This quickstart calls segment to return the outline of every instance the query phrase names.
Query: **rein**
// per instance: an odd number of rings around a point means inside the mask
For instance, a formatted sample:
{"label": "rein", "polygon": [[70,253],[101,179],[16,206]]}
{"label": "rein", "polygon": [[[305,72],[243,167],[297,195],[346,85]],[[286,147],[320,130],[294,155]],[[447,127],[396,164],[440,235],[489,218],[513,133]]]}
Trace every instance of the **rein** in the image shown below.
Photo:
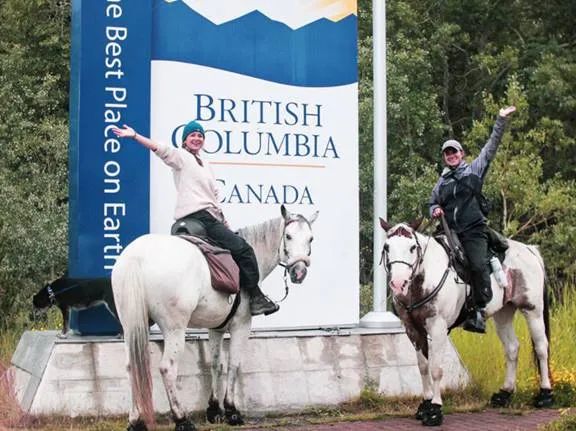
{"label": "rein", "polygon": [[426,304],[432,300],[438,293],[443,286],[448,276],[450,270],[450,266],[448,266],[445,271],[438,285],[425,297],[416,303],[407,305],[394,295],[393,298],[394,302],[399,304],[410,313],[416,309]]}
{"label": "rein", "polygon": [[[285,289],[285,294],[280,300],[276,301],[277,303],[282,302],[286,299],[289,293],[288,272],[292,266],[299,262],[303,262],[307,268],[310,264],[310,258],[307,256],[297,256],[297,258],[292,259],[287,262],[283,262],[282,260],[279,260],[278,265],[284,268],[283,278]],[[282,255],[280,252],[283,247],[285,243],[284,237],[284,233],[288,225],[296,221],[296,219],[292,219],[287,221],[286,220],[282,234],[282,241],[279,247],[278,252],[278,256]]]}

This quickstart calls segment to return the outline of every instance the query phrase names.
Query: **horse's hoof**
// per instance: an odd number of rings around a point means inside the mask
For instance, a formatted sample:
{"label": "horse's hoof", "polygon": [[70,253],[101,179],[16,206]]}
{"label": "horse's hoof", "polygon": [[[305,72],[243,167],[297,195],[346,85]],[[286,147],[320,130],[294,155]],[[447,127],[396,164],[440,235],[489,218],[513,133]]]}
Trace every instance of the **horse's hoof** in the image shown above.
{"label": "horse's hoof", "polygon": [[426,426],[437,426],[441,425],[443,421],[442,406],[439,404],[431,403],[430,407],[424,414],[422,420],[422,424]]}
{"label": "horse's hoof", "polygon": [[501,408],[508,407],[511,403],[513,393],[502,389],[498,392],[493,394],[490,401],[492,407],[497,408]]}
{"label": "horse's hoof", "polygon": [[187,418],[184,418],[179,421],[176,421],[175,426],[175,431],[196,431],[196,428],[194,424],[191,420]]}
{"label": "horse's hoof", "polygon": [[223,423],[224,421],[224,414],[218,403],[219,402],[214,402],[210,401],[208,407],[206,411],[206,415],[207,421],[213,424],[218,423]]}
{"label": "horse's hoof", "polygon": [[138,421],[132,424],[133,423],[129,423],[128,428],[127,426],[127,431],[148,431],[148,429],[144,421],[140,419]]}
{"label": "horse's hoof", "polygon": [[552,406],[554,402],[554,398],[553,396],[552,389],[547,389],[541,388],[539,393],[536,396],[533,403],[535,407],[540,408],[547,408]]}
{"label": "horse's hoof", "polygon": [[227,410],[225,411],[226,421],[228,424],[233,426],[240,425],[244,425],[244,422],[241,413],[235,409],[233,410]]}
{"label": "horse's hoof", "polygon": [[426,413],[430,410],[431,404],[431,400],[426,400],[426,399],[422,401],[418,407],[415,417],[418,420],[423,420],[424,417]]}

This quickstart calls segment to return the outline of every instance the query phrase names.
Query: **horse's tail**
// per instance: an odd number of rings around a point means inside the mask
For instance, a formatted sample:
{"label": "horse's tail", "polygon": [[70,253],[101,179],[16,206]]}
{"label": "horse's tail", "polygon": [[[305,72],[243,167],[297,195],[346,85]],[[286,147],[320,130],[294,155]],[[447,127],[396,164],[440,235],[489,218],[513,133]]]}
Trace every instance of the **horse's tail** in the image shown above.
{"label": "horse's tail", "polygon": [[123,328],[124,338],[128,359],[128,372],[130,376],[132,400],[146,424],[152,427],[155,423],[154,411],[152,401],[152,381],[150,369],[150,355],[148,343],[148,315],[146,303],[140,262],[135,258],[120,258],[115,265],[113,273],[113,287],[116,304]]}
{"label": "horse's tail", "polygon": [[545,333],[547,338],[548,344],[547,354],[548,362],[549,377],[552,385],[553,383],[553,374],[550,365],[550,354],[551,332],[549,306],[549,293],[547,287],[548,283],[547,282],[546,272],[545,274],[543,294],[543,316],[545,328]]}
{"label": "horse's tail", "polygon": [[[543,272],[543,284],[542,288],[543,302],[543,317],[545,333],[548,345],[547,352],[547,358],[550,382],[552,382],[552,374],[550,366],[550,347],[551,333],[550,318],[549,301],[548,280],[543,259],[539,249],[537,246],[528,246],[529,250],[534,254],[538,261]],[[536,351],[533,344],[533,357],[535,362],[538,366],[539,373],[541,374],[542,370],[541,371]]]}

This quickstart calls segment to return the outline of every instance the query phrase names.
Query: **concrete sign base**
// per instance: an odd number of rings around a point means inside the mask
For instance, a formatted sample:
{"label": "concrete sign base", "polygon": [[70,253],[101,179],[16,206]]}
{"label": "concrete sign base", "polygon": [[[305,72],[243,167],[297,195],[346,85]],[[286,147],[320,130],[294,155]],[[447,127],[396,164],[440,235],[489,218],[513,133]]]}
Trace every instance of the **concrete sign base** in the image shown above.
{"label": "concrete sign base", "polygon": [[[415,351],[402,329],[391,330],[362,328],[260,332],[252,333],[247,353],[242,364],[238,385],[236,406],[249,417],[275,412],[293,412],[312,407],[331,406],[357,398],[365,387],[372,386],[388,396],[420,395],[421,385]],[[130,402],[123,341],[112,337],[74,337],[59,339],[55,331],[33,332],[23,334],[12,360],[12,369],[17,397],[23,409],[32,414],[53,414],[69,416],[94,416],[127,414]],[[210,375],[207,336],[205,331],[189,331],[187,335],[186,348],[181,359],[178,379],[183,407],[191,413],[206,410],[210,389]],[[169,407],[157,365],[161,357],[162,336],[152,332],[150,346],[152,357],[155,410],[160,413],[169,412]],[[451,343],[445,357],[444,387],[459,388],[468,384],[469,376]]]}

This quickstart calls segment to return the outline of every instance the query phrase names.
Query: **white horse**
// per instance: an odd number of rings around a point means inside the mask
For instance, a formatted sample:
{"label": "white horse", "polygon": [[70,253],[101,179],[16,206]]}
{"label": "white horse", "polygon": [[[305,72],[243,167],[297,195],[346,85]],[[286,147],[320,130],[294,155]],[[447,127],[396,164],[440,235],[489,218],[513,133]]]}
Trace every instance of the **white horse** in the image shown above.
{"label": "white horse", "polygon": [[[152,399],[148,334],[149,322],[155,322],[161,330],[164,338],[163,353],[159,368],[177,431],[187,431],[196,429],[178,400],[177,391],[178,359],[185,346],[185,331],[187,327],[206,328],[217,328],[226,322],[223,328],[209,330],[209,346],[211,357],[212,390],[207,411],[208,421],[215,422],[225,419],[231,425],[241,425],[244,421],[235,406],[235,387],[242,354],[248,342],[251,324],[248,295],[242,290],[240,294],[241,300],[233,316],[229,318],[236,295],[222,293],[212,289],[209,269],[205,258],[196,246],[176,236],[148,234],[135,239],[120,255],[112,271],[112,285],[116,307],[123,329],[128,362],[127,366],[132,396],[132,405],[129,415],[128,431],[140,431],[155,423]],[[282,205],[281,210],[282,216],[255,226],[243,229],[238,233],[254,248],[262,280],[279,264],[285,267],[293,283],[300,283],[305,279],[310,259],[312,236],[311,225],[317,217],[317,211],[308,219],[300,215],[292,214]],[[220,407],[219,380],[221,376],[220,360],[222,351],[223,335],[227,330],[230,334],[229,359],[223,401],[224,415]]]}
{"label": "white horse", "polygon": [[[415,416],[425,425],[440,425],[443,418],[442,414],[441,381],[443,374],[443,355],[448,342],[448,331],[461,323],[460,315],[466,300],[467,288],[459,279],[450,262],[446,251],[435,239],[416,232],[420,221],[392,226],[380,218],[380,222],[387,235],[383,250],[395,307],[405,326],[407,334],[415,348],[423,387],[423,399]],[[520,310],[527,321],[539,367],[540,377],[540,390],[534,401],[537,407],[549,407],[553,401],[549,371],[549,314],[543,261],[537,248],[509,239],[509,246],[505,256],[504,265],[510,289],[505,292],[492,277],[493,298],[486,306],[487,316],[492,316],[506,356],[506,374],[504,383],[499,392],[493,395],[491,401],[493,406],[508,406],[515,387],[519,344],[513,328],[513,318],[516,310]]]}

